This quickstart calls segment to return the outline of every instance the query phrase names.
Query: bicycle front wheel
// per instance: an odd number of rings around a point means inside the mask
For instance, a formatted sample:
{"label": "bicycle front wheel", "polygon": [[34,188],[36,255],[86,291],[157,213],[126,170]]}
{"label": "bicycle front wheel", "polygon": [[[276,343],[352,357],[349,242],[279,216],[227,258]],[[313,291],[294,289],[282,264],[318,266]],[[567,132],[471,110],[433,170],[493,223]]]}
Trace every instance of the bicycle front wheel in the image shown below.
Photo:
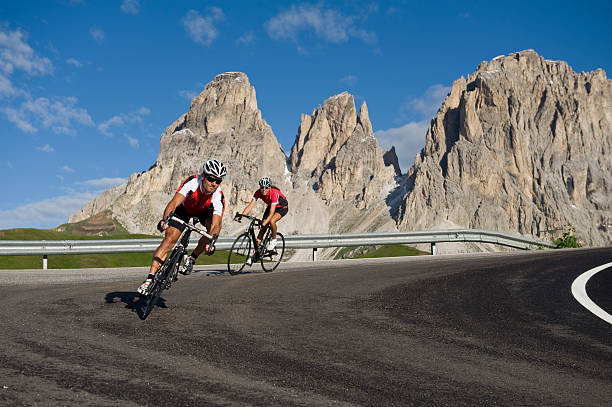
{"label": "bicycle front wheel", "polygon": [[[284,236],[278,231],[276,239],[277,242],[275,248],[272,250],[264,249],[263,253],[261,257],[261,263],[262,267],[266,272],[270,272],[276,269],[282,260],[283,254],[284,254],[285,244]],[[266,243],[268,239],[265,239]]]}
{"label": "bicycle front wheel", "polygon": [[178,267],[178,263],[183,252],[175,248],[172,253],[156,274],[156,276],[153,281],[153,286],[150,292],[145,299],[145,302],[142,308],[140,318],[145,320],[157,303],[163,290],[167,288],[171,282],[172,275],[175,268]]}
{"label": "bicycle front wheel", "polygon": [[164,288],[164,282],[154,279],[153,283],[154,285],[151,290],[151,291],[147,297],[145,297],[145,301],[143,306],[141,310],[140,318],[143,320],[147,318],[153,308],[156,304],[159,299]]}
{"label": "bicycle front wheel", "polygon": [[233,244],[229,253],[228,260],[228,270],[231,275],[235,275],[242,271],[245,265],[247,259],[250,254],[251,250],[251,240],[248,233],[243,233],[237,237]]}

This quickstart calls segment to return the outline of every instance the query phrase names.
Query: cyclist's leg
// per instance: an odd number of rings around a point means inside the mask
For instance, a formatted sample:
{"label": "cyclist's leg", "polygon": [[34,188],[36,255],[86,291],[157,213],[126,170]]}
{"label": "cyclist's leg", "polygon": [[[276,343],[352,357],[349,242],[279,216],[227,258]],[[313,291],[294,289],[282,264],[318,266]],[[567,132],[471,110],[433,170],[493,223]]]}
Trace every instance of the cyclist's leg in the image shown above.
{"label": "cyclist's leg", "polygon": [[272,218],[270,224],[272,237],[271,235],[272,240],[276,239],[277,231],[277,222],[288,213],[288,205],[286,201],[285,201],[283,206],[278,206],[276,207],[275,212]]}
{"label": "cyclist's leg", "polygon": [[[260,229],[257,237],[257,241],[258,245],[260,245],[268,226],[264,227],[260,227]],[[270,211],[270,206],[267,206],[267,207],[262,217],[262,221],[266,219],[269,215]]]}
{"label": "cyclist's leg", "polygon": [[137,292],[142,295],[148,295],[150,289],[153,283],[154,277],[167,257],[168,253],[173,247],[179,238],[181,233],[181,231],[173,227],[169,227],[166,230],[164,239],[154,253],[149,273],[143,283],[138,287]]}
{"label": "cyclist's leg", "polygon": [[274,239],[276,238],[277,230],[277,224],[276,224],[282,217],[283,216],[279,213],[274,213],[274,214],[270,222],[271,234],[271,238]]}
{"label": "cyclist's leg", "polygon": [[171,226],[166,230],[164,239],[155,251],[153,257],[152,263],[150,269],[149,274],[155,274],[159,269],[165,260],[169,252],[177,242],[181,234],[180,230]]}

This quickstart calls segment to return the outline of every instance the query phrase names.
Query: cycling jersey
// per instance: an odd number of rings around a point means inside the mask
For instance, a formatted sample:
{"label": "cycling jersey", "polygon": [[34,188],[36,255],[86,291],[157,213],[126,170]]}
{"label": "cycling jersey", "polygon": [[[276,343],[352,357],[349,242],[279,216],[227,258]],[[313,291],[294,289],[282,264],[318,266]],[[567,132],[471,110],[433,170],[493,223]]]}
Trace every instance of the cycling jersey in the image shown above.
{"label": "cycling jersey", "polygon": [[189,215],[194,216],[201,216],[205,214],[209,216],[212,214],[223,216],[225,205],[225,201],[223,193],[219,186],[214,193],[210,194],[205,193],[202,185],[203,181],[201,174],[196,174],[185,179],[178,188],[177,192],[186,197],[181,204]]}
{"label": "cycling jersey", "polygon": [[276,188],[272,187],[267,195],[262,195],[260,188],[254,193],[253,198],[256,202],[258,199],[262,199],[268,206],[273,205],[277,205],[278,208],[283,208],[288,206],[288,202],[285,196]]}

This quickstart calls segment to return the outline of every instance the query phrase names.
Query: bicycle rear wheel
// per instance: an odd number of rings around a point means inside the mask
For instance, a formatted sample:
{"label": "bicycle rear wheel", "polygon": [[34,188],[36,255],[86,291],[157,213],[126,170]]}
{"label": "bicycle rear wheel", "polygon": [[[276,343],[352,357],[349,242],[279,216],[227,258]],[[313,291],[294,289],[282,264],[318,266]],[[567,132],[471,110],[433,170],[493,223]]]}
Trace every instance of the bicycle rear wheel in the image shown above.
{"label": "bicycle rear wheel", "polygon": [[276,242],[277,240],[276,247],[272,250],[267,250],[267,246],[270,239],[271,235],[270,231],[268,231],[264,240],[261,244],[265,244],[263,252],[260,259],[262,267],[266,272],[270,272],[276,269],[282,260],[283,254],[284,254],[285,244],[284,236],[279,232],[277,233]]}
{"label": "bicycle rear wheel", "polygon": [[229,253],[228,260],[228,270],[231,275],[235,275],[242,271],[245,265],[247,259],[250,254],[251,250],[251,240],[248,233],[243,233],[236,238]]}

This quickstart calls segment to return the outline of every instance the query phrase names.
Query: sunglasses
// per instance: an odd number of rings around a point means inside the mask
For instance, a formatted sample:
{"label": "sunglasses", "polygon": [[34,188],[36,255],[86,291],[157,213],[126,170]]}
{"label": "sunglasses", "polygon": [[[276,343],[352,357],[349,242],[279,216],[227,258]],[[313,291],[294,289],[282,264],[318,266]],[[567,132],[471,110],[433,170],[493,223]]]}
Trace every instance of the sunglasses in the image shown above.
{"label": "sunglasses", "polygon": [[217,185],[221,184],[222,180],[211,176],[206,176],[205,178],[208,182],[217,184]]}

